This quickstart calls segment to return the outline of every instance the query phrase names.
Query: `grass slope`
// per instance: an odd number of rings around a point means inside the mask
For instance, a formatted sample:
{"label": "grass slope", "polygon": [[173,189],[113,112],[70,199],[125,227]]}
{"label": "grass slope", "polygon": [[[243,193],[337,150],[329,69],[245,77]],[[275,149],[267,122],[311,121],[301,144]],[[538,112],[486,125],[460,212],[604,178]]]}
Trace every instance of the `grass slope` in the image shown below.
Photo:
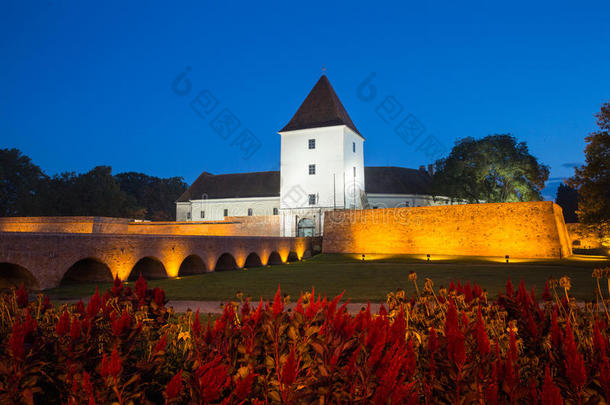
{"label": "grass slope", "polygon": [[[528,289],[535,286],[537,293],[541,294],[546,280],[550,277],[559,278],[565,274],[572,279],[572,293],[578,300],[591,300],[595,298],[592,271],[596,267],[607,267],[610,262],[587,260],[540,261],[529,263],[493,263],[467,258],[455,258],[446,261],[425,263],[412,257],[395,257],[363,262],[347,255],[318,255],[308,260],[289,264],[235,271],[215,272],[192,276],[150,281],[149,285],[163,287],[168,298],[174,300],[232,300],[238,291],[257,299],[261,296],[265,299],[272,298],[279,284],[283,292],[296,299],[302,291],[310,290],[314,286],[317,293],[335,296],[345,290],[345,297],[354,302],[383,302],[387,293],[398,288],[406,289],[410,294],[414,287],[408,280],[409,272],[416,271],[421,289],[425,278],[432,279],[436,287],[447,286],[451,280],[476,282],[489,292],[492,299],[505,286],[508,276],[516,286],[523,278]],[[95,285],[86,284],[65,286],[45,291],[53,297],[61,299],[87,297],[95,291]],[[105,290],[109,285],[99,285],[101,291]]]}

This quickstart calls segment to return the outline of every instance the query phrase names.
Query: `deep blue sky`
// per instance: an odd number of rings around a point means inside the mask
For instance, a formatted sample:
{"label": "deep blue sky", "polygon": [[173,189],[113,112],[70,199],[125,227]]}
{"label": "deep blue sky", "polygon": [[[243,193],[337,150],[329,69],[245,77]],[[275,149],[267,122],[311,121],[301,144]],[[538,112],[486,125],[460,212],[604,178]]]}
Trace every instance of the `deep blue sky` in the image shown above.
{"label": "deep blue sky", "polygon": [[[3,0],[0,4],[0,147],[18,147],[49,174],[66,171],[86,171],[97,165],[112,165],[114,172],[137,171],[158,176],[183,176],[190,184],[201,171],[220,173],[278,169],[280,139],[276,132],[285,125],[321,74],[322,65],[360,132],[365,136],[365,164],[414,167],[432,162],[415,144],[409,145],[393,132],[396,122],[412,113],[447,150],[460,137],[510,132],[528,144],[532,153],[550,167],[553,179],[572,175],[571,164],[583,162],[584,136],[595,128],[594,116],[602,102],[610,100],[610,2],[562,4],[558,2],[489,2],[467,5],[461,2],[362,3],[302,2],[208,2],[84,2]],[[188,105],[199,91],[207,89],[219,100],[218,110],[228,108],[263,144],[251,159],[242,160],[239,148],[215,133],[209,125],[211,119],[201,119]],[[376,106],[390,94],[405,108],[393,124],[384,122],[376,113]],[[179,96],[172,91],[172,80],[189,65],[192,90],[189,96]],[[377,97],[368,103],[357,96],[358,85],[373,71]]]}

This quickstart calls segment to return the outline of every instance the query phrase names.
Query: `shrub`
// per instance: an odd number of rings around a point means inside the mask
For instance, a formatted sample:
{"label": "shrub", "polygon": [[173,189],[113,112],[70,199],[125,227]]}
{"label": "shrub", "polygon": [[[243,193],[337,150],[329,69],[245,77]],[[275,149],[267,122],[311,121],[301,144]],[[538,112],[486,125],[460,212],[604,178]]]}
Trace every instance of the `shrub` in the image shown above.
{"label": "shrub", "polygon": [[[331,300],[307,291],[290,310],[279,288],[273,302],[229,303],[215,320],[202,325],[199,313],[176,314],[167,306],[163,290],[149,289],[141,276],[132,289],[116,279],[113,287],[102,295],[97,291],[88,302],[54,307],[45,296],[31,302],[24,288],[1,296],[0,397],[1,403],[124,404],[148,403],[185,404],[340,403],[408,404],[423,403],[599,403],[610,398],[609,326],[605,303],[579,305],[569,295],[569,279],[548,282],[540,301],[533,290],[527,291],[523,282],[515,289],[509,280],[496,302],[488,301],[486,292],[475,284],[455,284],[436,290],[428,278],[420,292],[414,272],[410,277],[416,288],[415,296],[407,297],[402,289],[390,294],[377,314],[372,314],[369,305],[352,317],[339,296]],[[609,269],[594,272],[597,279],[608,276]]]}

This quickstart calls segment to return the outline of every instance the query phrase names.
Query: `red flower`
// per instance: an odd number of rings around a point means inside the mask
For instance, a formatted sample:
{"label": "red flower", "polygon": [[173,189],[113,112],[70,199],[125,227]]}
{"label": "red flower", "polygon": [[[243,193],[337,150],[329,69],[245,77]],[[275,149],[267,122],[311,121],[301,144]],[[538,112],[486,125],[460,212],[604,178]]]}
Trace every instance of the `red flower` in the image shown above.
{"label": "red flower", "polygon": [[555,307],[552,315],[551,322],[551,326],[550,331],[552,346],[558,349],[561,343],[561,331],[558,324],[557,319],[557,308]]}
{"label": "red flower", "polygon": [[97,286],[94,294],[88,304],[86,310],[87,314],[89,317],[93,317],[97,315],[102,304],[100,295]]}
{"label": "red flower", "polygon": [[509,339],[509,350],[508,355],[513,363],[516,363],[518,358],[518,351],[516,341],[516,336],[513,329],[510,330]]}
{"label": "red flower", "polygon": [[295,350],[294,345],[291,350],[287,359],[282,368],[281,380],[282,384],[286,386],[290,386],[295,380],[298,372],[298,365],[295,356]]}
{"label": "red flower", "polygon": [[90,379],[90,375],[85,371],[83,371],[82,376],[82,387],[84,392],[90,397],[92,397],[94,393],[93,390],[93,385]]}
{"label": "red flower", "polygon": [[512,298],[514,294],[514,287],[509,277],[506,284],[506,295]]}
{"label": "red flower", "polygon": [[598,357],[606,356],[607,352],[607,340],[602,335],[600,329],[600,323],[596,320],[594,324],[594,331],[593,338],[594,348],[596,353]]}
{"label": "red flower", "polygon": [[142,299],[146,297],[147,285],[147,283],[142,274],[140,271],[139,277],[135,284],[135,291],[137,296]]}
{"label": "red flower", "polygon": [[545,288],[543,293],[542,298],[544,301],[549,301],[552,299],[549,287],[548,281],[549,280],[545,281]]}
{"label": "red flower", "polygon": [[167,385],[165,392],[168,400],[175,398],[179,395],[181,390],[183,386],[182,379],[182,368],[170,381]]}
{"label": "red flower", "polygon": [[112,326],[111,324],[113,332],[115,336],[119,336],[129,329],[131,328],[132,322],[132,318],[130,314],[126,311],[124,311],[120,318],[116,319],[114,311],[111,315]]}
{"label": "red flower", "polygon": [[76,304],[75,311],[75,312],[80,314],[84,316],[85,314],[85,307],[83,302],[82,299]]}
{"label": "red flower", "polygon": [[262,296],[261,298],[258,305],[256,310],[252,316],[251,317],[252,320],[254,325],[257,325],[260,320],[262,316],[262,309],[263,305]]}
{"label": "red flower", "polygon": [[165,295],[164,290],[157,287],[156,286],[153,290],[153,294],[154,302],[155,302],[157,306],[161,307],[164,305],[165,301]]}
{"label": "red flower", "polygon": [[281,294],[280,286],[278,284],[278,289],[275,295],[273,302],[272,309],[273,315],[276,319],[283,311],[283,300]]}
{"label": "red flower", "polygon": [[516,388],[516,387],[519,382],[519,374],[518,370],[516,366],[513,362],[511,355],[509,354],[506,359],[505,363],[504,376],[504,381],[507,385],[510,391]]}
{"label": "red flower", "polygon": [[447,350],[449,359],[460,369],[464,364],[466,359],[465,346],[465,337],[463,332],[460,328],[458,322],[458,316],[456,308],[452,300],[451,302],[446,316],[445,329],[445,333],[447,340]]}
{"label": "red flower", "polygon": [[195,372],[203,401],[207,403],[219,401],[218,400],[225,388],[229,386],[231,380],[229,376],[227,375],[228,367],[222,363],[222,355],[217,355],[213,360],[202,364]]}
{"label": "red flower", "polygon": [[78,318],[77,317],[73,317],[70,329],[70,336],[72,340],[76,340],[80,338],[81,336],[81,324]]}
{"label": "red flower", "polygon": [[259,374],[255,374],[250,371],[244,378],[237,379],[234,392],[237,399],[241,401],[247,398],[251,393],[253,384],[255,377]]}
{"label": "red flower", "polygon": [[579,390],[583,387],[587,379],[584,361],[583,357],[578,350],[576,342],[575,343],[570,323],[570,319],[568,316],[567,320],[563,345],[565,359],[564,360],[566,375],[572,384]]}
{"label": "red flower", "polygon": [[435,329],[431,327],[430,329],[429,336],[428,345],[428,349],[431,355],[435,353],[438,348],[438,344],[437,335]]}
{"label": "red flower", "polygon": [[403,368],[404,372],[406,376],[407,380],[411,380],[415,373],[417,364],[412,340],[409,337],[407,344],[407,351],[405,361]]}
{"label": "red flower", "polygon": [[112,295],[116,297],[120,296],[121,293],[123,288],[123,284],[119,277],[118,276],[118,272],[114,280],[112,289],[111,290]]}
{"label": "red flower", "polygon": [[19,307],[22,308],[26,307],[28,304],[28,293],[24,286],[24,284],[20,284],[22,285],[16,290],[16,300]]}
{"label": "red flower", "polygon": [[9,346],[13,356],[15,359],[20,360],[24,358],[25,352],[24,342],[27,334],[24,327],[20,321],[15,321],[12,328],[11,335],[9,339]]}
{"label": "red flower", "polygon": [[161,351],[164,351],[167,345],[167,336],[168,335],[164,334],[161,339],[157,342],[153,350],[154,355],[155,354]]}
{"label": "red flower", "polygon": [[492,364],[492,371],[491,376],[487,383],[485,387],[484,394],[486,403],[494,405],[498,403],[498,362],[494,361]]}
{"label": "red flower", "polygon": [[198,308],[194,316],[191,328],[193,333],[193,335],[196,339],[200,336],[201,332],[201,326],[199,313],[199,309]]}
{"label": "red flower", "polygon": [[121,360],[115,345],[112,352],[109,361],[105,352],[102,359],[101,370],[101,375],[105,378],[109,376],[116,378],[122,370]]}
{"label": "red flower", "polygon": [[251,308],[250,307],[249,300],[250,299],[246,298],[242,306],[241,305],[241,310],[242,318],[247,318],[247,317],[250,312]]}
{"label": "red flower", "polygon": [[606,402],[610,402],[610,362],[607,356],[603,356],[601,362],[599,374],[599,380],[605,395]]}
{"label": "red flower", "polygon": [[45,295],[42,303],[43,311],[45,311],[48,309],[52,308],[52,305],[50,299],[48,295]]}
{"label": "red flower", "polygon": [[475,335],[477,343],[477,347],[479,354],[483,357],[487,356],[490,352],[491,348],[490,343],[484,322],[482,316],[480,306],[478,310],[477,321],[475,327]]}
{"label": "red flower", "polygon": [[302,292],[297,302],[295,309],[295,313],[300,313],[298,314],[304,315],[305,312],[302,304],[303,296]]}
{"label": "red flower", "polygon": [[62,336],[66,335],[68,332],[70,328],[70,316],[68,312],[64,311],[57,322],[55,330],[57,335]]}
{"label": "red flower", "polygon": [[545,374],[544,381],[541,394],[541,399],[542,405],[563,405],[563,400],[561,396],[559,388],[555,385],[550,374],[549,366],[547,363],[545,370]]}

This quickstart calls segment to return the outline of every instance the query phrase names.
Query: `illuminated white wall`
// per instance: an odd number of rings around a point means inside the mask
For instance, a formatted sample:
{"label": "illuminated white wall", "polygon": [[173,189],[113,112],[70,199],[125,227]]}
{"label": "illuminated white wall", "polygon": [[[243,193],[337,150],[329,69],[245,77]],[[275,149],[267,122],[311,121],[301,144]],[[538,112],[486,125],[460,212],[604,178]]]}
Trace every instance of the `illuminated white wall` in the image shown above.
{"label": "illuminated white wall", "polygon": [[[324,211],[336,208],[362,208],[360,190],[364,189],[363,138],[344,125],[280,132],[281,138],[280,209],[281,214],[282,234],[286,236],[294,236],[299,219],[308,218],[314,220],[317,233],[322,231],[323,217]],[[309,149],[310,139],[315,139],[315,149]],[[310,193],[316,196],[314,204],[310,204],[309,199]],[[309,165],[315,165],[315,174],[309,174]],[[357,170],[354,178],[354,166]],[[354,194],[357,198],[354,206]],[[354,142],[356,147],[354,152]]]}

